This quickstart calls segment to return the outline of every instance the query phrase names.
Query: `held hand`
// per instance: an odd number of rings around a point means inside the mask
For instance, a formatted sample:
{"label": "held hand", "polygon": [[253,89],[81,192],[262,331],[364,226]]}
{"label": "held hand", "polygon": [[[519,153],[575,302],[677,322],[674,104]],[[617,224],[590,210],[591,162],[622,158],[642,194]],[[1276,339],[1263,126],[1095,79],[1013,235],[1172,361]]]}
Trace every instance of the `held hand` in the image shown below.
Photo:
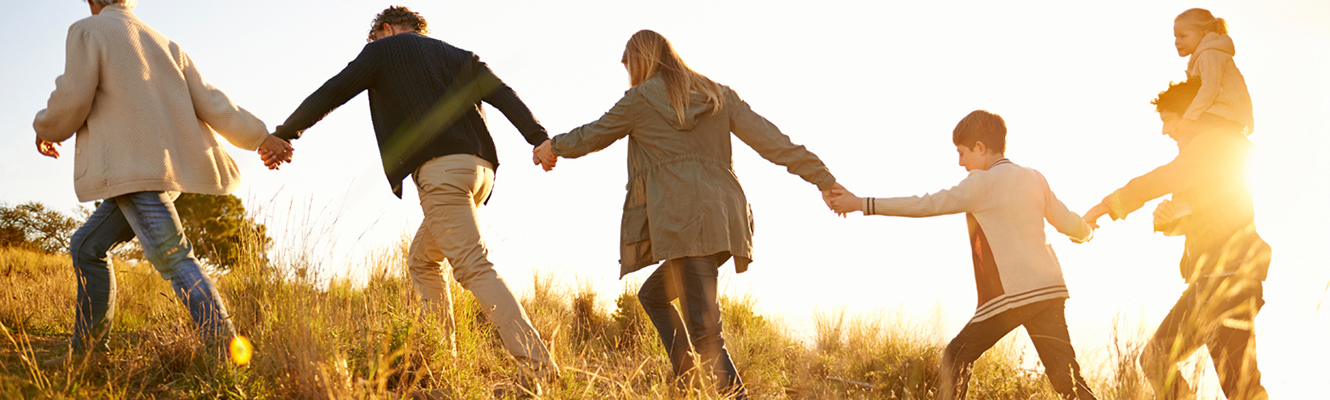
{"label": "held hand", "polygon": [[1082,219],[1093,229],[1098,229],[1099,227],[1097,220],[1109,211],[1106,205],[1105,206],[1102,202],[1095,205],[1082,216]]}
{"label": "held hand", "polygon": [[1172,200],[1165,200],[1161,202],[1153,213],[1153,223],[1155,226],[1159,226],[1167,224],[1176,218],[1173,217],[1175,213]]}
{"label": "held hand", "polygon": [[856,196],[840,184],[837,184],[829,190],[823,192],[824,200],[830,209],[842,217],[851,212],[862,211],[862,199]]}
{"label": "held hand", "polygon": [[40,138],[36,138],[36,145],[40,154],[56,159],[58,159],[60,155],[58,150],[56,147],[62,144],[58,142],[52,142],[46,141]]}
{"label": "held hand", "polygon": [[538,154],[533,154],[533,164],[541,166],[544,171],[548,172],[555,168],[557,161],[547,164],[543,162]]}
{"label": "held hand", "polygon": [[546,140],[540,145],[533,149],[533,163],[543,166],[542,167],[546,172],[551,171],[555,166],[559,157],[553,153],[552,148],[551,140]]}
{"label": "held hand", "polygon": [[271,170],[277,170],[282,163],[290,163],[292,160],[294,149],[289,142],[270,134],[261,144],[257,151],[261,157],[264,164]]}

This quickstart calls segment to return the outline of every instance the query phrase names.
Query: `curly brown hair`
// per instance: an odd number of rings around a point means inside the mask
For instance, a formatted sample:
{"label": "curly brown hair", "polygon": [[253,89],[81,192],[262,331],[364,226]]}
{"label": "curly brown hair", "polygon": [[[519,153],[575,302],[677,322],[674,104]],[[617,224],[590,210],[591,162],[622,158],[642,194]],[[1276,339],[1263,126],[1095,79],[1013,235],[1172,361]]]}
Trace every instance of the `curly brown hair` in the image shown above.
{"label": "curly brown hair", "polygon": [[1183,82],[1171,83],[1166,91],[1160,92],[1156,98],[1150,102],[1156,106],[1156,112],[1162,113],[1169,112],[1181,114],[1185,113],[1200,89],[1201,81],[1200,77],[1193,77]]}
{"label": "curly brown hair", "polygon": [[423,34],[429,33],[427,21],[419,13],[412,11],[405,6],[392,6],[377,14],[372,23],[367,40],[373,41],[374,32],[384,24],[388,24],[405,28],[409,28]]}

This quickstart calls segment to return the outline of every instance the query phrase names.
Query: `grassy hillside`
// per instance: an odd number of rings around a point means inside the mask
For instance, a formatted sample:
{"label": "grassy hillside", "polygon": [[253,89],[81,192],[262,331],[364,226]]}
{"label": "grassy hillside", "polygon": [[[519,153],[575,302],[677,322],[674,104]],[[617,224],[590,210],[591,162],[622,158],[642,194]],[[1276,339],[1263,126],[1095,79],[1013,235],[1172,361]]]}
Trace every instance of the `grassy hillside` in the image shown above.
{"label": "grassy hillside", "polygon": [[[514,366],[502,352],[496,334],[469,293],[453,285],[459,357],[453,359],[439,347],[440,335],[435,324],[422,322],[415,293],[405,273],[404,249],[391,249],[375,256],[369,281],[356,284],[342,280],[316,286],[297,260],[278,266],[248,263],[216,279],[240,333],[252,339],[256,357],[247,367],[209,363],[183,308],[149,264],[115,261],[119,301],[106,362],[59,370],[40,370],[39,362],[63,353],[73,318],[74,274],[67,256],[0,248],[0,325],[0,398],[439,398],[486,399],[515,380]],[[754,311],[757,299],[721,298],[728,347],[753,398],[832,399],[932,399],[942,344],[922,339],[928,327],[904,327],[889,317],[818,316],[811,345],[795,339],[784,325]],[[633,292],[620,293],[611,303],[597,298],[602,294],[537,277],[532,295],[522,300],[532,320],[564,369],[559,381],[546,388],[547,399],[719,398],[714,391],[681,392],[672,388],[668,359]],[[1040,371],[1023,369],[1010,337],[976,364],[970,399],[1057,399]],[[1144,399],[1128,344],[1103,368],[1088,366],[1087,377],[1101,399]]]}

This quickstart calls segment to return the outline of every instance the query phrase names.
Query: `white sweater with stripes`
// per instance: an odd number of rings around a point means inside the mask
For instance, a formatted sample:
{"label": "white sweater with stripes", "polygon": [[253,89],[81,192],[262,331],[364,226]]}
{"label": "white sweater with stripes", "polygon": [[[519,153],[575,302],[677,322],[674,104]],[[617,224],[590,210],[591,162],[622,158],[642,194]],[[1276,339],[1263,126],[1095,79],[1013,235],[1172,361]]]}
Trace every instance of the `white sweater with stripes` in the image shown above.
{"label": "white sweater with stripes", "polygon": [[888,198],[863,198],[864,215],[926,217],[966,212],[978,295],[978,305],[971,322],[981,321],[1011,309],[1044,300],[1069,297],[1059,262],[1045,235],[1044,220],[1077,243],[1090,239],[1092,230],[1077,214],[1069,210],[1052,192],[1042,174],[1032,168],[1022,167],[1004,158],[995,162],[986,170],[976,170],[954,187],[923,196]]}

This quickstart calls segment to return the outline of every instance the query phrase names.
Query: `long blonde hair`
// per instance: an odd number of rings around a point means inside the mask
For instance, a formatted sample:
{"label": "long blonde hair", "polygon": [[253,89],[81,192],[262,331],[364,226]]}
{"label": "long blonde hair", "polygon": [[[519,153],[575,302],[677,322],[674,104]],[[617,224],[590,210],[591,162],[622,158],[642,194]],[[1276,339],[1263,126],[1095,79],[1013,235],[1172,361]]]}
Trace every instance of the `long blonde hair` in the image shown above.
{"label": "long blonde hair", "polygon": [[1208,10],[1200,8],[1194,8],[1186,10],[1175,18],[1175,22],[1186,20],[1204,32],[1205,31],[1214,32],[1218,34],[1228,34],[1228,29],[1227,22],[1222,18],[1217,18]]}
{"label": "long blonde hair", "polygon": [[660,75],[664,81],[671,105],[675,109],[678,120],[682,124],[685,119],[685,111],[689,103],[692,91],[696,91],[706,96],[707,100],[715,104],[714,113],[719,111],[723,105],[722,89],[719,84],[688,67],[665,37],[651,30],[640,30],[631,36],[627,44],[621,61],[625,64],[629,72],[631,85],[636,86],[656,75]]}

